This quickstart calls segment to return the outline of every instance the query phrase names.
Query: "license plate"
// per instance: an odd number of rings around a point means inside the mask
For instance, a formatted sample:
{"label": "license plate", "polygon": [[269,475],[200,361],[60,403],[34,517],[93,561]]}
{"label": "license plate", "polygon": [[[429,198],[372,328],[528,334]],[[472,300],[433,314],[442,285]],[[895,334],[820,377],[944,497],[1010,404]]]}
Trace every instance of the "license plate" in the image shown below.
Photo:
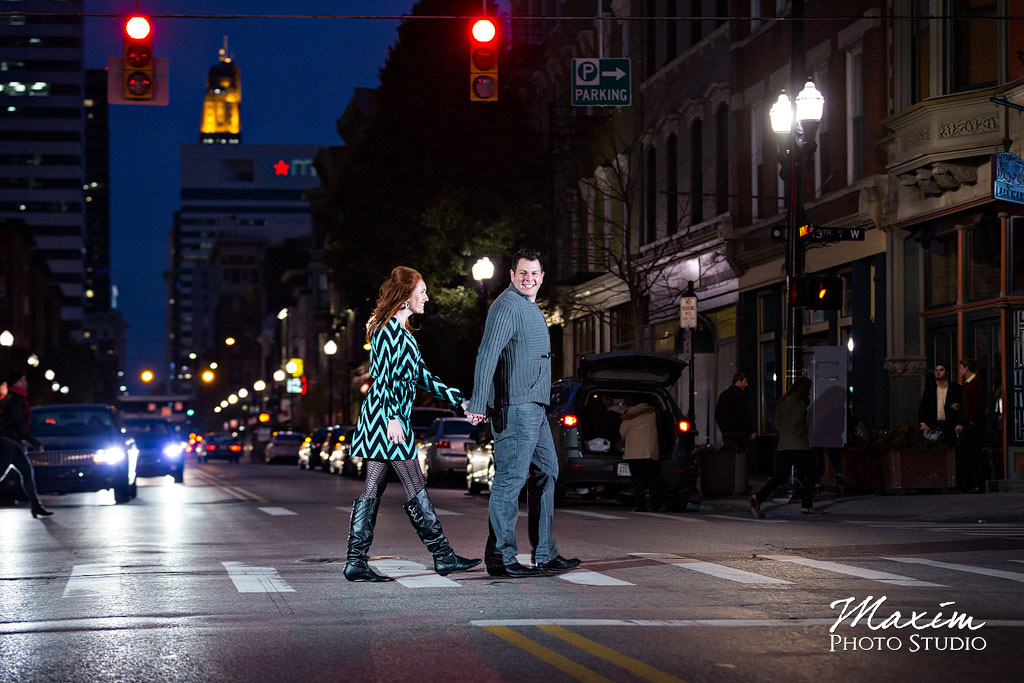
{"label": "license plate", "polygon": [[617,476],[630,476],[630,469],[628,463],[617,463]]}

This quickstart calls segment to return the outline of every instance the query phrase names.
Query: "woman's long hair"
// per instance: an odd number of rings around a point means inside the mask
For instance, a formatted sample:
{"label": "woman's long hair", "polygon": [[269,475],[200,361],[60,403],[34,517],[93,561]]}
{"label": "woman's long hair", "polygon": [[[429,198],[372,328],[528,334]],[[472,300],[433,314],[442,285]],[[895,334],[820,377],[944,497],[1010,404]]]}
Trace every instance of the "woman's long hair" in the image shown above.
{"label": "woman's long hair", "polygon": [[[403,266],[393,268],[389,279],[381,285],[373,314],[367,324],[367,331],[366,339],[369,343],[376,331],[397,313],[408,300],[416,285],[422,278],[419,272],[414,269]],[[415,330],[407,319],[406,328],[410,330]]]}
{"label": "woman's long hair", "polygon": [[792,397],[798,400],[806,400],[812,387],[812,382],[810,378],[805,375],[802,375],[794,381],[780,399],[780,403],[785,401]]}

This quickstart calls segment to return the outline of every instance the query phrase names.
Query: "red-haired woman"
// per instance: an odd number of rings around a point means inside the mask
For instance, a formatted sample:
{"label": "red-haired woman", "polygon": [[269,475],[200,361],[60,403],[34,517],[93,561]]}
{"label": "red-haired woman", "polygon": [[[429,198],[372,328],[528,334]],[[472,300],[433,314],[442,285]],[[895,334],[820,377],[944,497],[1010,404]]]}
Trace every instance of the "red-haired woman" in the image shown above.
{"label": "red-haired woman", "polygon": [[371,345],[369,372],[373,380],[359,414],[350,455],[365,458],[366,478],[362,495],[352,506],[345,577],[350,581],[391,581],[371,570],[367,562],[380,498],[386,485],[389,465],[395,470],[405,490],[407,500],[404,507],[420,538],[433,555],[435,571],[442,575],[469,569],[480,563],[479,559],[466,559],[455,554],[443,532],[427,493],[410,426],[410,414],[417,386],[456,407],[461,407],[467,399],[458,389],[447,386],[426,369],[408,319],[414,314],[422,314],[428,298],[426,286],[418,271],[399,265],[381,286],[374,312],[367,326],[367,339]]}

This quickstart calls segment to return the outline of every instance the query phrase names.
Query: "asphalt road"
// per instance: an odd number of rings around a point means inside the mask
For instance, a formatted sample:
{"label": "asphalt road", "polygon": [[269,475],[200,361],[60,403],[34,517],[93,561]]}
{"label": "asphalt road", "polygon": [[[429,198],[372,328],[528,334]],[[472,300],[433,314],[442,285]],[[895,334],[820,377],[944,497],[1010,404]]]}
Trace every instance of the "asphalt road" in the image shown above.
{"label": "asphalt road", "polygon": [[[137,500],[117,507],[110,492],[44,498],[56,515],[33,521],[26,507],[0,507],[0,681],[775,681],[1020,680],[1018,643],[1024,635],[1024,524],[939,524],[861,521],[826,515],[793,521],[700,514],[640,514],[613,503],[570,501],[556,513],[556,535],[562,555],[584,559],[579,571],[527,580],[491,579],[482,569],[442,578],[427,569],[431,561],[404,514],[402,487],[394,482],[384,496],[372,553],[377,570],[400,579],[388,584],[350,584],[342,576],[349,506],[360,490],[360,482],[287,466],[215,463],[187,467],[184,486],[165,478],[141,480]],[[457,553],[479,557],[485,541],[487,496],[468,496],[458,487],[431,489],[432,498]],[[863,604],[859,623],[850,613]]]}

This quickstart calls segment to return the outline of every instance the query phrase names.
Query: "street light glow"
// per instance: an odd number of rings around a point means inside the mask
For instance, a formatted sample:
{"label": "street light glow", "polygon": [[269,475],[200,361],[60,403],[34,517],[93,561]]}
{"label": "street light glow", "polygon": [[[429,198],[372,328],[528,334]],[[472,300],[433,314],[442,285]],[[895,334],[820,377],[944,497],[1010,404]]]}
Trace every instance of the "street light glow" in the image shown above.
{"label": "street light glow", "polygon": [[12,347],[14,343],[14,337],[13,333],[9,330],[4,329],[0,334],[0,346],[7,347]]}
{"label": "street light glow", "polygon": [[52,382],[55,378],[55,373],[52,369],[48,369],[44,372],[44,376],[47,381],[51,381]]}
{"label": "street light glow", "polygon": [[494,265],[489,258],[485,256],[477,260],[472,267],[472,277],[480,283],[493,277],[494,269]]}
{"label": "street light glow", "polygon": [[208,383],[212,382],[215,378],[215,374],[210,370],[207,370],[202,373],[201,378],[203,382]]}
{"label": "street light glow", "polygon": [[332,356],[336,354],[338,350],[337,343],[333,339],[329,339],[323,346],[323,350],[326,355]]}
{"label": "street light glow", "polygon": [[229,404],[234,404],[238,403],[239,397],[235,394],[231,394],[228,398],[227,400]]}
{"label": "street light glow", "polygon": [[258,392],[262,392],[266,387],[266,383],[262,379],[256,381],[253,385],[254,390]]}
{"label": "street light glow", "polygon": [[273,374],[273,379],[278,382],[284,381],[286,375],[284,371],[278,368]]}
{"label": "street light glow", "polygon": [[235,345],[236,341],[234,337],[227,337],[225,340],[225,344],[229,346]]}
{"label": "street light glow", "polygon": [[778,134],[791,132],[793,117],[792,104],[788,95],[783,91],[770,109],[769,115],[773,132]]}
{"label": "street light glow", "polygon": [[248,395],[248,390],[244,388],[240,388],[237,393],[238,397],[242,399],[247,398],[249,394]]}
{"label": "street light glow", "polygon": [[148,383],[152,381],[155,376],[153,372],[147,369],[141,372],[140,377],[141,381]]}
{"label": "street light glow", "polygon": [[820,91],[818,90],[812,80],[808,80],[796,99],[796,111],[797,119],[802,122],[820,122],[823,114],[824,98]]}
{"label": "street light glow", "polygon": [[27,359],[27,364],[33,367],[37,367],[40,363],[40,360],[36,354],[31,354]]}
{"label": "street light glow", "polygon": [[295,374],[298,369],[298,365],[295,361],[291,360],[285,365],[285,370],[290,374]]}
{"label": "street light glow", "polygon": [[287,307],[284,307],[278,312],[277,317],[279,320],[283,320],[287,318],[289,312]]}

